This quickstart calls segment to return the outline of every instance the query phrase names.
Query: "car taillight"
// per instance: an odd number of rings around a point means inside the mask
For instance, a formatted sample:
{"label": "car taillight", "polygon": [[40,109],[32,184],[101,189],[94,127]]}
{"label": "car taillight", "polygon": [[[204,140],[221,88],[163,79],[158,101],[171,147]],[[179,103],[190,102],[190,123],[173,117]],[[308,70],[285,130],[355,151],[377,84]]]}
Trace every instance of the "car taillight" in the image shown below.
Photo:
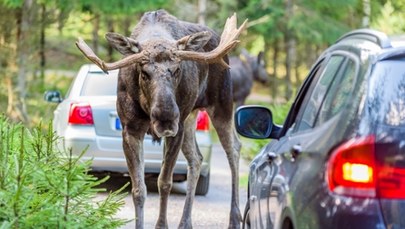
{"label": "car taillight", "polygon": [[370,197],[375,197],[376,194],[375,189],[375,173],[376,168],[374,154],[375,139],[374,136],[369,136],[363,138],[353,139],[337,147],[332,154],[327,167],[327,176],[329,188],[332,192],[342,195]]}
{"label": "car taillight", "polygon": [[203,131],[209,131],[209,117],[206,111],[199,111],[197,117],[197,125],[196,130]]}
{"label": "car taillight", "polygon": [[329,188],[332,192],[341,195],[363,197],[375,197],[387,199],[405,199],[405,167],[394,158],[403,157],[396,148],[397,144],[383,143],[376,143],[374,135],[360,138],[350,140],[336,148],[333,152],[327,166],[327,180]]}
{"label": "car taillight", "polygon": [[397,143],[377,144],[376,149],[377,153],[376,156],[376,160],[378,163],[377,186],[377,196],[381,198],[394,199],[405,199],[405,156],[404,147],[401,143],[395,142]]}
{"label": "car taillight", "polygon": [[70,109],[68,123],[74,125],[93,125],[94,123],[91,106],[87,103],[72,103],[70,107]]}

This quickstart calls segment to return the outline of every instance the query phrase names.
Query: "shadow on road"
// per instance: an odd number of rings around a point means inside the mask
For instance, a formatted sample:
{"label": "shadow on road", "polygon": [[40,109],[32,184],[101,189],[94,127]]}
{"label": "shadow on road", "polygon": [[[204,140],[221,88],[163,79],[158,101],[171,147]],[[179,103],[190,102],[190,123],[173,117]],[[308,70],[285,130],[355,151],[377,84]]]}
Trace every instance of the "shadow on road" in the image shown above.
{"label": "shadow on road", "polygon": [[[130,184],[130,177],[126,175],[121,174],[109,173],[93,173],[93,175],[100,179],[105,177],[106,176],[110,176],[110,178],[105,182],[99,186],[97,187],[99,188],[103,188],[107,191],[105,192],[115,191],[119,189],[129,182]],[[148,193],[158,193],[157,180],[157,178],[153,177],[146,177],[145,183],[146,183]],[[173,185],[171,194],[176,194],[185,195],[186,193],[186,182],[173,182]],[[125,189],[124,191],[128,192],[128,195],[131,191],[131,185],[128,185]]]}

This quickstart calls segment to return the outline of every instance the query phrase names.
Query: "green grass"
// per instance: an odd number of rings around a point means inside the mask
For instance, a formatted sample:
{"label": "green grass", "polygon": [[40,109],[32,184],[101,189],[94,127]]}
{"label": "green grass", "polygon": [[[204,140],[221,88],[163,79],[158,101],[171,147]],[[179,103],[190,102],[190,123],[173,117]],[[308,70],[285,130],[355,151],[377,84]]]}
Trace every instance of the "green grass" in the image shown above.
{"label": "green grass", "polygon": [[244,174],[240,176],[239,179],[239,187],[243,188],[247,188],[248,186],[248,174]]}

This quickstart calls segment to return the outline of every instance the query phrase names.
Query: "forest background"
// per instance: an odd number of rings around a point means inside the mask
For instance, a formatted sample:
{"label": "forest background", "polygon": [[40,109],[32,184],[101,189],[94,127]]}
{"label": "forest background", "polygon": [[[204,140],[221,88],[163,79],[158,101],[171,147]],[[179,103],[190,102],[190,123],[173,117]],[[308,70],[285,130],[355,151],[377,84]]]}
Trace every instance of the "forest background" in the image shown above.
{"label": "forest background", "polygon": [[159,0],[69,0],[0,0],[0,110],[11,120],[20,121],[31,127],[44,119],[51,120],[54,106],[41,100],[45,90],[61,90],[63,94],[67,91],[72,78],[81,65],[89,62],[81,54],[74,44],[77,37],[83,37],[101,58],[110,61],[121,57],[105,42],[104,33],[113,31],[128,35],[144,12],[163,8],[180,19],[205,24],[220,33],[226,19],[236,11],[239,21],[249,18],[247,30],[240,37],[241,43],[233,54],[237,55],[242,47],[254,54],[264,51],[266,64],[270,79],[267,85],[256,85],[253,91],[269,98],[269,105],[276,106],[288,103],[294,96],[298,88],[321,51],[334,42],[344,33],[357,28],[372,28],[380,30],[390,35],[401,35],[405,30],[405,4],[405,0],[264,0],[175,0],[171,1]]}

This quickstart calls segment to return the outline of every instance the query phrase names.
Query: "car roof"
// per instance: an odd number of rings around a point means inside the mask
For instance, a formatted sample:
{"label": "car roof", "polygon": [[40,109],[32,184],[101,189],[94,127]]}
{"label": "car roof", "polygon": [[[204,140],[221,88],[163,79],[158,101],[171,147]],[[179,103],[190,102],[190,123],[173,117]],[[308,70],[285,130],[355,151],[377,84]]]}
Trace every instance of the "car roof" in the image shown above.
{"label": "car roof", "polygon": [[389,38],[385,33],[372,29],[362,28],[364,29],[359,29],[351,31],[345,34],[339,38],[336,42],[337,43],[338,43],[343,40],[350,39],[360,39],[370,41],[376,44],[382,48],[388,48],[392,47],[391,42]]}
{"label": "car roof", "polygon": [[393,35],[389,36],[382,32],[377,30],[365,28],[363,29],[359,29],[351,31],[341,36],[335,43],[335,44],[339,43],[344,40],[353,39],[357,39],[366,40],[374,43],[380,47],[382,49],[387,49],[405,47],[405,34],[403,34]]}
{"label": "car roof", "polygon": [[[345,34],[338,39],[335,44],[330,47],[330,50],[340,50],[342,49],[355,51],[356,50],[367,56],[369,55],[376,56],[372,62],[377,61],[383,60],[399,56],[405,56],[405,34],[400,35],[388,36],[383,32],[372,29],[364,28],[366,29],[359,29],[351,31]],[[366,50],[365,53],[360,50]]]}
{"label": "car roof", "polygon": [[396,57],[405,57],[405,34],[401,34],[403,35],[397,35],[391,36],[389,37],[391,44],[391,48],[389,48],[382,50],[382,53],[378,56],[378,60],[384,60]]}
{"label": "car roof", "polygon": [[391,43],[392,47],[396,48],[399,47],[405,47],[405,34],[400,34],[402,35],[398,35],[390,36]]}

